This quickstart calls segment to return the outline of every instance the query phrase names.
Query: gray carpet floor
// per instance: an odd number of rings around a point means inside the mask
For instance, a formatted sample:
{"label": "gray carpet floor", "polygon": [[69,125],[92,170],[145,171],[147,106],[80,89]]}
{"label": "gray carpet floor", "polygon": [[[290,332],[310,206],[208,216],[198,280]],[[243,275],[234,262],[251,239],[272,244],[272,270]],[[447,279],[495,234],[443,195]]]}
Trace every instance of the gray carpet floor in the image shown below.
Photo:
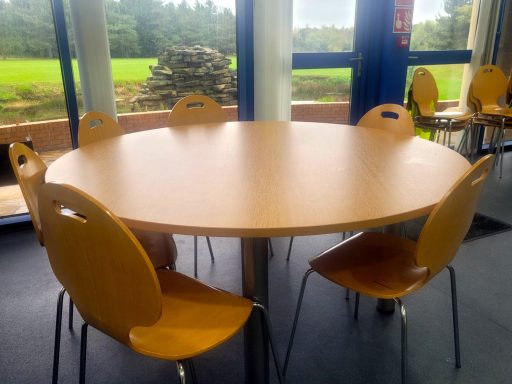
{"label": "gray carpet floor", "polygon": [[[461,333],[462,369],[454,369],[449,277],[447,272],[440,273],[429,286],[403,299],[408,311],[409,351],[409,383],[421,384],[442,383],[510,383],[512,375],[512,256],[512,231],[463,243],[454,264],[458,277],[459,310]],[[362,297],[358,321],[353,319],[354,297],[346,302],[344,290],[313,274],[307,289],[288,374],[287,383],[400,383],[400,321],[398,313],[383,315],[375,310],[375,300]],[[0,234],[0,383],[50,383],[56,302],[59,286],[50,269],[44,248],[40,247],[32,230]],[[283,360],[302,276],[308,267],[307,259],[340,240],[340,234],[329,235],[296,238],[290,262],[285,261],[289,238],[273,239],[275,255],[269,262],[270,310],[279,349]],[[176,383],[177,376],[174,364],[141,356],[95,330],[89,330],[87,383]],[[216,260],[211,264],[205,239],[199,238],[199,278],[221,288],[237,293],[241,291],[239,239],[211,238]],[[195,359],[196,372],[200,383],[241,383],[244,379],[243,356],[243,339],[241,333],[224,345]],[[506,153],[503,179],[494,171],[485,187],[478,212],[512,224],[512,154]],[[78,382],[78,366],[80,317],[76,313],[73,332],[63,327],[60,378],[60,383]],[[180,255],[177,266],[179,271],[192,275],[192,237],[176,236]],[[272,383],[277,381],[272,370]]]}

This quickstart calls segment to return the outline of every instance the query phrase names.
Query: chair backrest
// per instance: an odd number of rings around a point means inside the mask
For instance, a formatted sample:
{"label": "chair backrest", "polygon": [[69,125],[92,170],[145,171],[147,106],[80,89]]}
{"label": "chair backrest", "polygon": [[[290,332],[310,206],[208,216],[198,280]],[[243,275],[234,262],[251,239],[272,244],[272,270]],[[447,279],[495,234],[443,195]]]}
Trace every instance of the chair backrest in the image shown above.
{"label": "chair backrest", "polygon": [[47,168],[45,164],[37,154],[24,144],[18,143],[12,143],[9,148],[9,156],[13,170],[21,190],[31,217],[32,222],[38,239],[41,245],[44,245],[43,233],[41,229],[41,224],[38,206],[38,195],[40,188],[45,183],[45,175]]}
{"label": "chair backrest", "polygon": [[123,128],[110,116],[102,112],[91,111],[84,114],[80,120],[78,132],[78,143],[79,147],[98,141],[109,138],[125,134]]}
{"label": "chair backrest", "polygon": [[356,125],[359,126],[383,129],[399,134],[405,134],[413,136],[415,135],[415,129],[413,120],[405,108],[397,104],[383,104],[373,108],[362,117]]}
{"label": "chair backrest", "polygon": [[493,65],[485,65],[480,67],[474,76],[472,82],[472,93],[473,97],[479,100],[481,108],[484,109],[488,106],[493,107],[498,105],[498,99],[505,94],[507,87],[507,81],[506,77],[501,69]]}
{"label": "chair backrest", "polygon": [[511,106],[512,102],[512,68],[508,79],[508,85],[507,90],[506,101],[507,105]]}
{"label": "chair backrest", "polygon": [[454,257],[472,222],[481,189],[492,167],[493,155],[487,155],[475,163],[450,189],[436,206],[426,221],[417,243],[417,265],[429,268],[431,278],[450,263]]}
{"label": "chair backrest", "polygon": [[473,85],[471,82],[468,89],[467,101],[467,105],[469,109],[473,112],[480,112],[482,108],[479,100],[474,97],[473,94]]}
{"label": "chair backrest", "polygon": [[54,274],[69,294],[82,317],[87,323],[121,342],[130,345],[129,332],[135,326],[148,326],[154,324],[161,315],[161,290],[156,274],[146,253],[138,241],[125,225],[103,205],[77,188],[67,185],[48,182],[41,187],[39,195],[39,209],[48,257]]}
{"label": "chair backrest", "polygon": [[203,95],[191,95],[183,98],[176,103],[169,114],[168,121],[170,126],[175,126],[191,124],[215,122],[227,122],[227,115],[221,106],[211,98]]}
{"label": "chair backrest", "polygon": [[435,111],[435,106],[438,100],[438,89],[434,78],[430,71],[423,67],[419,67],[414,71],[412,83],[412,96],[418,107],[421,116],[427,116],[432,115]]}

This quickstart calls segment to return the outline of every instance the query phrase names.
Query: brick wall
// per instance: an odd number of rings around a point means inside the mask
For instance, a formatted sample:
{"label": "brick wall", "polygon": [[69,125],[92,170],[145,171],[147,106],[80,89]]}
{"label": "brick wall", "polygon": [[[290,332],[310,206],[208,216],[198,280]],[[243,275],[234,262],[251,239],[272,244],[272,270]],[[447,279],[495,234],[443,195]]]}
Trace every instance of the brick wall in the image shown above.
{"label": "brick wall", "polygon": [[[42,152],[59,149],[71,148],[71,142],[69,132],[69,124],[67,119],[56,120],[0,126],[0,143],[9,143],[17,141],[24,141],[27,137],[31,137],[36,151]],[[293,103],[291,115],[293,121],[311,121],[344,124],[348,123],[349,103]],[[128,133],[143,130],[158,128],[167,126],[167,118],[170,111],[157,111],[151,112],[119,114],[118,118],[119,122]],[[224,107],[230,121],[237,121],[237,106],[233,107]],[[457,105],[457,102],[440,102],[438,106],[441,110],[450,106]]]}

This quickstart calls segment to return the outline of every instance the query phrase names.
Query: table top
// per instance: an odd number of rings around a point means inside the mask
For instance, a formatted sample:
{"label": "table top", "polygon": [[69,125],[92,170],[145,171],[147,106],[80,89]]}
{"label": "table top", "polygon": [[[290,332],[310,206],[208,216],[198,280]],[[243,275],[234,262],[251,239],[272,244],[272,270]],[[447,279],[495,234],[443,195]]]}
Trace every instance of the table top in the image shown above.
{"label": "table top", "polygon": [[90,194],[106,205],[130,227],[179,234],[236,237],[265,237],[324,234],[387,225],[428,214],[446,191],[469,167],[469,162],[456,152],[438,144],[414,137],[391,134],[379,129],[320,123],[259,121],[218,123],[156,129],[129,134],[95,143],[73,151],[56,160],[47,171],[46,180],[72,184]]}

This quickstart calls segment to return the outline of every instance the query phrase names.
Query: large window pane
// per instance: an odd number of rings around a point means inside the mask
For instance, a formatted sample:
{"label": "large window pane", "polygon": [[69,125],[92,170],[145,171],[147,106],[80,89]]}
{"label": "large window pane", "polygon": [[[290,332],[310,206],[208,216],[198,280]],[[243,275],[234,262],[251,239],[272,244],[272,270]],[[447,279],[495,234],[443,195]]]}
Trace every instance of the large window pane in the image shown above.
{"label": "large window pane", "polygon": [[294,0],[293,45],[293,52],[340,52],[353,50],[355,11],[356,1],[352,0],[339,2],[335,2],[328,0],[319,0],[315,1],[305,0]]}
{"label": "large window pane", "polygon": [[192,93],[208,95],[223,105],[237,105],[236,44],[236,27],[235,0],[191,1],[173,0],[169,1],[149,0],[130,1],[126,0],[106,0],[107,21],[112,62],[112,69],[118,113],[169,109],[182,97]]}
{"label": "large window pane", "polygon": [[415,0],[414,6],[413,23],[411,38],[411,50],[423,51],[440,50],[463,50],[467,49],[468,36],[473,8],[473,0]]}
{"label": "large window pane", "polygon": [[13,142],[23,142],[34,149],[47,164],[71,149],[70,131],[65,100],[50,0],[0,0],[0,221],[9,216],[24,214],[28,212],[22,195],[10,166],[8,155],[8,145]]}

